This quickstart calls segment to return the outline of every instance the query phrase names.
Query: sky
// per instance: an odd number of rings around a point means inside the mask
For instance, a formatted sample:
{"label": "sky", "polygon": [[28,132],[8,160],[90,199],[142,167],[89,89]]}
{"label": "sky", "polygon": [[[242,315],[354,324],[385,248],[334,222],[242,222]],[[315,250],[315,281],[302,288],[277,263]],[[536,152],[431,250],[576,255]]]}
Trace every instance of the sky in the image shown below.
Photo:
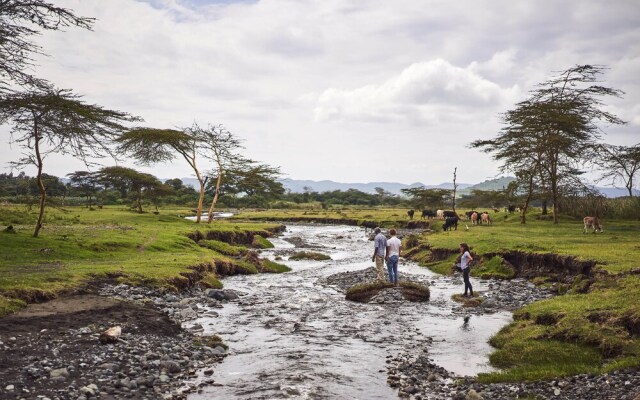
{"label": "sky", "polygon": [[[601,1],[589,0],[543,1],[289,0],[240,1],[224,0],[58,0],[54,3],[96,20],[93,32],[71,27],[62,32],[45,32],[36,39],[48,56],[37,57],[35,74],[84,96],[84,101],[143,117],[141,125],[159,128],[178,128],[193,125],[221,124],[244,141],[244,155],[279,168],[287,178],[352,182],[391,182],[436,184],[452,180],[453,168],[457,168],[457,182],[476,183],[502,175],[490,155],[467,147],[472,140],[495,138],[501,127],[500,115],[525,98],[535,85],[577,64],[607,65],[604,84],[625,91],[622,99],[605,99],[606,108],[628,122],[625,126],[602,126],[606,143],[629,146],[640,142],[640,4],[635,0]],[[118,163],[166,178],[194,176],[186,163],[178,159],[171,163],[142,168],[127,160]],[[45,160],[45,172],[59,176],[86,168],[81,162],[68,157],[51,155]],[[12,144],[0,146],[0,171],[9,172],[8,162],[19,158],[21,149]],[[10,143],[9,127],[0,127],[0,143]],[[103,165],[114,165],[113,160],[102,160]]]}

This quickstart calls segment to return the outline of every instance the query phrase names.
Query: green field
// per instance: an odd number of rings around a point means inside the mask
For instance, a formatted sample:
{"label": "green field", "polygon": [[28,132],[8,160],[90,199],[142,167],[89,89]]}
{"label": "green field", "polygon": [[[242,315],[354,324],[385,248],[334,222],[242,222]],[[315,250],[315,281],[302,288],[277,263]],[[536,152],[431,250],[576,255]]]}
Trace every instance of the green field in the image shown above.
{"label": "green field", "polygon": [[[193,267],[211,266],[214,270],[216,262],[228,264],[239,273],[257,273],[256,267],[241,258],[231,256],[245,254],[248,246],[237,245],[233,247],[245,250],[231,255],[222,254],[233,246],[216,240],[206,240],[201,246],[189,237],[197,230],[204,232],[223,232],[225,238],[243,237],[248,232],[264,246],[262,237],[271,235],[278,225],[273,223],[215,222],[211,224],[197,224],[182,217],[191,213],[185,209],[162,210],[160,214],[147,213],[139,214],[116,206],[92,211],[82,207],[60,209],[48,208],[46,221],[39,237],[32,237],[35,210],[29,211],[23,206],[1,206],[0,211],[0,230],[11,224],[17,233],[0,232],[0,315],[17,309],[27,301],[39,301],[74,290],[91,281],[108,278],[132,284],[142,284],[174,290],[188,283],[187,275],[193,272]],[[215,270],[210,275],[202,277],[203,282],[218,286]]]}

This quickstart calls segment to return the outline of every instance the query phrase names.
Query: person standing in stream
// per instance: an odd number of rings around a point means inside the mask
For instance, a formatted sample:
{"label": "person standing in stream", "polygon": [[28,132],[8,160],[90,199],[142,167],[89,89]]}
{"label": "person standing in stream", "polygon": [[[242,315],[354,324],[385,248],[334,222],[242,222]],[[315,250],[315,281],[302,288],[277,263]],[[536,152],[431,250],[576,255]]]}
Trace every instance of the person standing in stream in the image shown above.
{"label": "person standing in stream", "polygon": [[470,272],[470,263],[473,259],[470,253],[469,246],[465,243],[460,243],[460,253],[462,253],[460,260],[460,268],[462,272],[465,286],[464,293],[465,298],[468,296],[467,291],[469,291],[471,297],[473,297],[473,291],[472,286],[470,282],[469,276]]}
{"label": "person standing in stream", "polygon": [[377,226],[374,231],[376,235],[374,239],[374,251],[372,259],[375,263],[377,274],[377,278],[379,282],[384,282],[384,267],[385,255],[387,244],[387,240],[385,236],[381,233],[381,229]]}
{"label": "person standing in stream", "polygon": [[387,267],[389,275],[389,281],[397,286],[398,284],[398,263],[401,252],[402,247],[401,242],[396,236],[396,230],[392,228],[389,232],[391,236],[391,238],[387,240],[386,253],[386,259]]}

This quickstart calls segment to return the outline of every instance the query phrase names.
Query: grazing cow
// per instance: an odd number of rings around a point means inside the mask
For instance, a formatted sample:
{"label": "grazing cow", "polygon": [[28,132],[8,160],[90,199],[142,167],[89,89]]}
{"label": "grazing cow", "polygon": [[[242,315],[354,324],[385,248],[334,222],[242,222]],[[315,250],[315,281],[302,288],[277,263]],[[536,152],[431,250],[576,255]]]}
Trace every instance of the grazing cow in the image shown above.
{"label": "grazing cow", "polygon": [[515,212],[516,208],[516,206],[511,204],[509,206],[508,204],[507,211],[511,214],[513,214]]}
{"label": "grazing cow", "polygon": [[471,215],[474,213],[476,213],[476,211],[474,210],[466,212],[465,213],[465,214],[468,220],[471,219]]}
{"label": "grazing cow", "polygon": [[443,218],[447,218],[458,217],[456,213],[454,211],[446,210],[447,211],[443,211]]}
{"label": "grazing cow", "polygon": [[439,210],[436,211],[436,217],[439,219],[443,220],[444,218],[444,210],[439,209]]}
{"label": "grazing cow", "polygon": [[491,219],[490,216],[488,212],[485,212],[481,214],[481,223],[485,223],[488,225],[492,224],[491,223]]}
{"label": "grazing cow", "polygon": [[410,220],[412,220],[414,216],[414,212],[416,212],[412,209],[411,209],[407,211],[407,214]]}
{"label": "grazing cow", "polygon": [[421,218],[424,219],[430,219],[436,216],[436,213],[432,210],[423,210],[422,213]]}
{"label": "grazing cow", "polygon": [[457,232],[458,221],[458,217],[447,217],[442,227],[444,232],[451,229],[451,227],[454,227]]}
{"label": "grazing cow", "polygon": [[603,232],[603,227],[598,217],[592,217],[588,216],[583,218],[584,226],[583,233],[587,233],[588,228],[589,229],[593,229],[593,233],[597,232],[598,231]]}
{"label": "grazing cow", "polygon": [[498,213],[499,211],[499,209],[494,207],[493,209],[492,207],[492,209],[494,213]]}
{"label": "grazing cow", "polygon": [[471,221],[472,225],[476,225],[478,222],[478,214],[477,212],[473,212],[471,215]]}

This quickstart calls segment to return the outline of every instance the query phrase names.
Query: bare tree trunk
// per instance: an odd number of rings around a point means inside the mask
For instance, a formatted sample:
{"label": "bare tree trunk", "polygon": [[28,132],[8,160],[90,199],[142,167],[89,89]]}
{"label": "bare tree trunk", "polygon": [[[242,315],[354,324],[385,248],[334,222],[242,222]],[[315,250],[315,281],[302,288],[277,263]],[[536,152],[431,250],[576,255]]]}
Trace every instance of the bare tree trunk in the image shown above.
{"label": "bare tree trunk", "polygon": [[532,196],[533,190],[533,184],[534,176],[532,173],[529,178],[528,193],[523,207],[521,210],[520,219],[520,223],[522,224],[526,224],[526,213]]}
{"label": "bare tree trunk", "polygon": [[139,213],[143,213],[141,202],[142,193],[141,189],[138,189],[137,194],[136,201],[136,205]]}
{"label": "bare tree trunk", "polygon": [[221,171],[218,175],[213,199],[210,207],[208,211],[208,223],[211,223],[213,219],[213,212],[217,203],[219,196],[219,190],[221,183],[222,176],[222,172]]}
{"label": "bare tree trunk", "polygon": [[196,214],[196,223],[200,223],[201,221],[202,212],[205,192],[205,182],[202,178],[198,170],[196,168],[196,176],[198,180],[200,187],[200,191],[197,209]]}
{"label": "bare tree trunk", "polygon": [[457,167],[454,168],[453,177],[453,196],[452,205],[453,211],[455,214],[456,210],[455,208],[456,198],[457,187],[456,182],[456,177]]}
{"label": "bare tree trunk", "polygon": [[42,179],[43,161],[40,151],[39,143],[41,139],[38,133],[37,123],[35,123],[34,126],[35,135],[34,146],[35,151],[38,171],[37,174],[37,184],[39,189],[40,195],[40,208],[38,217],[34,232],[32,237],[38,237],[39,232],[42,226],[43,219],[45,206],[46,202],[46,190]]}

